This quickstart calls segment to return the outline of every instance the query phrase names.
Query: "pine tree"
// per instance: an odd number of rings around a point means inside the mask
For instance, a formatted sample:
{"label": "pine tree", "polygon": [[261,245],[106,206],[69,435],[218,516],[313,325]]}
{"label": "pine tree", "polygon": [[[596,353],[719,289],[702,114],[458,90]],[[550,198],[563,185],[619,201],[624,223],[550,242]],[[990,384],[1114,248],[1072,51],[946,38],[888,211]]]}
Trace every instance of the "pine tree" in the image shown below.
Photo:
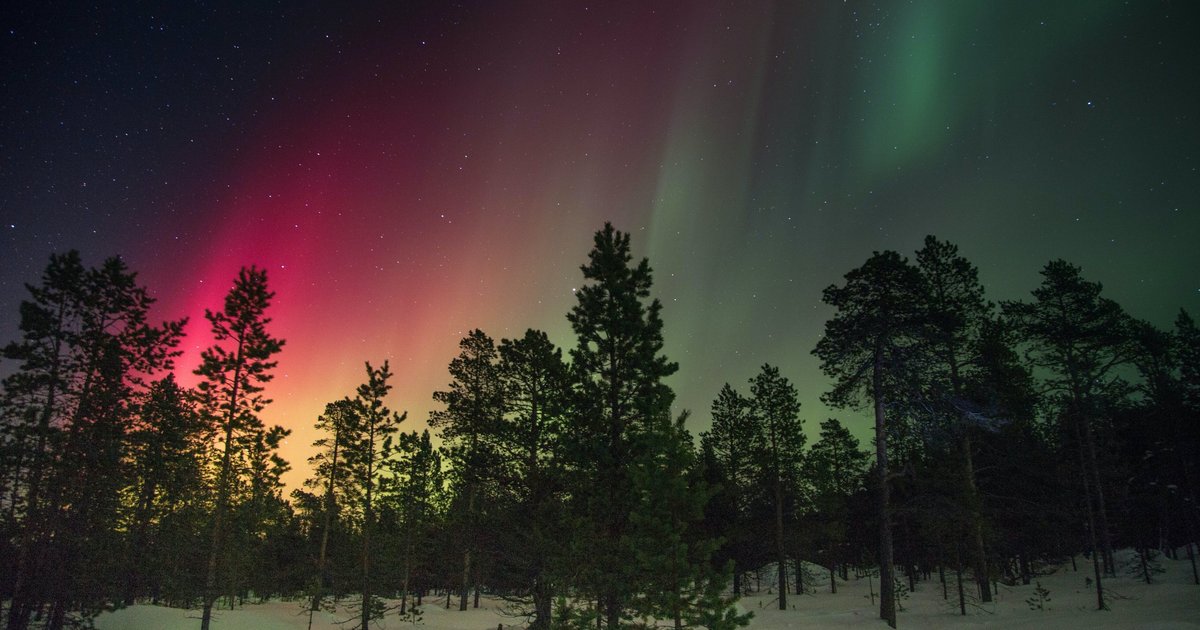
{"label": "pine tree", "polygon": [[418,435],[415,431],[398,435],[396,454],[385,463],[390,473],[381,486],[383,501],[398,518],[396,524],[402,537],[397,546],[401,549],[401,578],[399,611],[402,617],[416,620],[420,614],[415,601],[410,606],[409,597],[413,590],[415,576],[423,566],[419,551],[423,548],[429,547],[444,487],[441,454],[432,445],[428,430]]}
{"label": "pine tree", "polygon": [[321,505],[321,535],[316,564],[316,576],[309,612],[309,627],[311,628],[313,615],[320,607],[326,592],[330,586],[328,563],[329,544],[332,531],[337,521],[340,508],[339,495],[346,499],[348,479],[348,466],[345,452],[347,441],[357,433],[359,418],[352,403],[348,398],[326,404],[324,413],[318,418],[315,428],[323,434],[313,444],[319,452],[307,460],[316,475],[305,482],[305,486],[322,492]]}
{"label": "pine tree", "polygon": [[1200,539],[1200,497],[1197,493],[1200,473],[1200,420],[1200,330],[1187,312],[1181,309],[1177,317],[1173,334],[1173,349],[1179,365],[1179,385],[1189,422],[1181,423],[1187,430],[1182,432],[1175,450],[1184,482],[1183,488],[1191,511],[1183,517],[1190,523],[1191,539],[1186,546],[1189,559],[1192,566],[1193,582],[1200,586],[1200,571],[1197,567],[1196,540]]}
{"label": "pine tree", "polygon": [[961,492],[967,517],[968,547],[974,568],[974,576],[983,602],[990,602],[992,598],[983,539],[978,490],[976,486],[971,441],[973,426],[965,396],[966,373],[974,358],[970,353],[987,310],[977,270],[970,262],[960,255],[955,245],[927,235],[923,248],[916,253],[916,264],[925,285],[924,307],[925,331],[934,357],[926,378],[933,378],[934,400],[939,412],[950,417],[951,432],[958,435],[958,453],[961,469]]}
{"label": "pine tree", "polygon": [[887,410],[890,398],[911,390],[914,347],[921,332],[919,303],[922,292],[921,278],[915,269],[898,253],[887,251],[875,254],[861,267],[846,274],[844,286],[830,286],[823,292],[823,301],[838,310],[828,322],[814,352],[821,361],[822,370],[835,380],[833,389],[822,397],[827,403],[839,407],[853,406],[865,399],[873,403],[875,422],[876,461],[879,483],[877,504],[880,532],[880,616],[892,627],[896,626],[892,536],[890,524]]}
{"label": "pine tree", "polygon": [[240,565],[236,587],[238,592],[253,591],[261,602],[285,590],[292,581],[289,574],[303,569],[296,563],[284,563],[275,544],[292,534],[292,509],[282,496],[282,476],[291,467],[278,453],[279,446],[291,431],[278,426],[273,426],[250,434],[242,447],[242,461],[247,477],[241,499],[234,509],[234,521],[239,525],[230,532],[242,541],[234,546],[245,551],[237,557]]}
{"label": "pine tree", "polygon": [[231,510],[230,502],[236,475],[234,464],[243,442],[264,429],[258,415],[269,401],[262,394],[263,386],[273,378],[270,372],[277,364],[270,358],[282,349],[283,340],[272,337],[265,328],[272,321],[264,315],[274,295],[267,287],[266,271],[252,267],[241,269],[220,311],[205,310],[215,343],[201,354],[202,363],[195,371],[203,380],[198,387],[203,404],[202,415],[219,434],[220,458],[215,491],[216,495],[203,598],[201,630],[209,630],[216,595],[219,563],[228,533],[226,529]]}
{"label": "pine tree", "polygon": [[752,548],[757,541],[751,525],[752,490],[760,480],[755,468],[755,455],[764,449],[762,428],[751,413],[750,402],[726,382],[711,405],[712,423],[710,431],[701,434],[702,448],[712,453],[711,482],[720,486],[711,501],[713,510],[719,510],[718,529],[713,532],[724,540],[725,550],[719,555],[733,562],[733,590],[735,595],[742,595],[741,575],[751,567],[759,553]]}
{"label": "pine tree", "polygon": [[634,493],[642,499],[630,518],[630,535],[636,572],[641,587],[631,600],[631,612],[643,627],[654,627],[658,620],[672,620],[675,630],[698,625],[730,629],[746,625],[751,617],[749,613],[737,614],[733,605],[736,598],[725,597],[722,591],[729,582],[731,566],[713,569],[711,555],[716,546],[715,541],[706,537],[701,525],[704,504],[709,497],[689,434],[684,426],[689,415],[685,412],[673,421],[666,415],[638,436],[650,444],[642,452],[648,455],[635,463],[631,472]]}
{"label": "pine tree", "polygon": [[1042,285],[1033,291],[1034,301],[1030,303],[1008,302],[1003,303],[1004,314],[1015,321],[1027,345],[1026,355],[1033,365],[1051,373],[1044,383],[1061,401],[1061,412],[1077,443],[1090,536],[1093,540],[1094,562],[1098,608],[1105,609],[1100,564],[1108,576],[1114,573],[1104,482],[1101,476],[1095,424],[1115,389],[1121,387],[1116,369],[1132,360],[1132,347],[1129,341],[1129,320],[1118,304],[1101,296],[1101,285],[1083,279],[1079,268],[1059,259],[1044,266]]}
{"label": "pine tree", "polygon": [[975,365],[966,384],[966,397],[975,408],[986,410],[989,416],[1003,420],[991,431],[978,433],[979,468],[991,471],[980,484],[981,507],[994,534],[992,538],[997,556],[1015,558],[1020,580],[1027,584],[1032,579],[1035,561],[1056,560],[1068,552],[1062,547],[1063,533],[1071,531],[1078,519],[1061,509],[1067,502],[1065,489],[1061,482],[1061,458],[1055,452],[1055,439],[1043,423],[1038,422],[1037,411],[1040,403],[1034,378],[1015,350],[1017,335],[1010,323],[1000,318],[989,318],[983,322],[974,344]]}
{"label": "pine tree", "polygon": [[643,586],[631,572],[636,563],[629,541],[631,514],[638,508],[631,471],[636,460],[647,455],[637,452],[647,444],[638,437],[668,413],[673,394],[662,380],[678,369],[662,355],[661,303],[649,299],[652,275],[647,259],[632,267],[629,236],[607,224],[595,237],[588,264],[581,267],[587,283],[576,292],[578,303],[567,316],[579,341],[571,353],[576,383],[575,403],[568,433],[573,469],[572,491],[578,528],[574,538],[579,569],[581,595],[596,599],[602,624],[610,630],[619,628],[634,594]]}
{"label": "pine tree", "polygon": [[1183,460],[1189,456],[1176,454],[1180,447],[1188,444],[1188,416],[1180,374],[1180,367],[1173,336],[1142,320],[1131,324],[1131,337],[1135,351],[1133,361],[1141,377],[1136,389],[1140,394],[1116,418],[1114,429],[1123,461],[1128,462],[1129,472],[1125,495],[1117,510],[1118,518],[1124,517],[1117,527],[1125,541],[1133,540],[1141,560],[1140,567],[1143,578],[1149,582],[1154,564],[1151,549],[1171,550],[1182,519],[1185,531],[1190,529],[1187,516],[1180,520],[1172,507],[1174,495],[1187,492],[1190,486],[1182,473],[1186,468]]}
{"label": "pine tree", "polygon": [[434,400],[445,405],[446,409],[431,411],[429,425],[440,430],[441,439],[450,443],[454,468],[459,477],[465,501],[462,536],[463,569],[460,593],[459,609],[465,611],[474,573],[479,567],[471,565],[474,557],[477,561],[478,511],[485,481],[484,475],[495,458],[493,439],[503,408],[503,391],[498,372],[498,355],[493,340],[477,328],[460,341],[460,354],[450,362],[449,371],[454,379],[447,390],[433,393]]}
{"label": "pine tree", "polygon": [[367,382],[359,386],[352,402],[357,419],[353,426],[356,431],[349,435],[346,446],[346,457],[351,480],[356,486],[356,492],[361,502],[361,552],[360,559],[362,592],[359,630],[369,630],[371,619],[382,615],[382,607],[375,597],[372,588],[372,533],[376,525],[376,495],[380,487],[382,474],[386,471],[385,463],[393,453],[393,435],[408,415],[390,411],[383,401],[393,387],[387,381],[392,377],[386,360],[380,368],[373,368],[370,363],[366,364]]}
{"label": "pine tree", "polygon": [[8,625],[21,628],[27,621],[22,622],[13,616],[26,615],[19,600],[29,573],[27,566],[29,548],[36,533],[34,525],[40,515],[45,486],[53,451],[57,448],[68,409],[71,376],[77,363],[72,340],[78,335],[77,306],[82,296],[85,271],[78,252],[72,251],[62,255],[52,255],[39,286],[26,285],[31,299],[22,301],[20,309],[20,329],[22,338],[4,347],[4,358],[19,363],[19,369],[4,379],[4,409],[6,440],[14,445],[5,466],[12,470],[5,476],[11,479],[10,521],[24,521],[22,538],[17,545],[21,556],[18,561],[14,605],[10,606]]}
{"label": "pine tree", "polygon": [[171,369],[185,320],[154,326],[147,319],[153,300],[120,258],[108,258],[97,268],[85,269],[76,251],[60,256],[52,256],[40,286],[29,286],[30,299],[21,304],[21,340],[5,347],[4,355],[20,363],[18,370],[4,380],[7,439],[19,445],[7,465],[12,479],[10,515],[18,528],[12,601],[8,611],[8,628],[26,628],[33,609],[46,610],[46,628],[62,628],[76,611],[86,620],[120,595],[101,574],[124,571],[124,562],[110,551],[120,548],[120,493],[126,478],[123,457],[126,425],[146,391],[146,380]]}
{"label": "pine tree", "polygon": [[752,419],[760,425],[761,452],[756,455],[756,463],[762,472],[762,477],[771,489],[774,512],[774,525],[778,586],[778,604],[780,610],[787,610],[787,558],[785,546],[785,512],[790,517],[799,496],[799,467],[802,460],[805,441],[802,422],[798,415],[800,406],[794,386],[774,366],[764,365],[760,373],[751,380],[750,410]]}
{"label": "pine tree", "polygon": [[502,528],[506,540],[502,548],[501,569],[517,582],[518,592],[528,593],[533,605],[530,628],[544,630],[550,627],[555,590],[554,564],[561,560],[565,525],[562,521],[562,431],[568,407],[567,395],[569,390],[568,369],[563,361],[561,350],[555,347],[544,332],[529,329],[521,339],[501,341],[499,371],[504,394],[504,413],[496,432],[496,444],[501,463],[495,470],[501,494],[507,497],[507,523]]}
{"label": "pine tree", "polygon": [[819,438],[812,446],[805,459],[806,476],[813,486],[814,500],[822,527],[822,534],[825,539],[829,562],[831,592],[836,593],[835,566],[850,560],[842,548],[847,538],[847,531],[850,526],[848,504],[854,494],[861,489],[868,464],[869,454],[859,449],[859,442],[838,420],[831,418],[821,423]]}
{"label": "pine tree", "polygon": [[159,535],[162,520],[183,502],[200,502],[203,493],[201,463],[206,428],[192,402],[190,393],[179,386],[171,373],[154,383],[128,435],[127,466],[130,472],[128,493],[136,498],[131,506],[127,507],[129,526],[127,549],[128,565],[123,599],[126,605],[132,605],[136,598],[149,592],[160,592],[163,579],[160,554],[176,552],[163,545]]}

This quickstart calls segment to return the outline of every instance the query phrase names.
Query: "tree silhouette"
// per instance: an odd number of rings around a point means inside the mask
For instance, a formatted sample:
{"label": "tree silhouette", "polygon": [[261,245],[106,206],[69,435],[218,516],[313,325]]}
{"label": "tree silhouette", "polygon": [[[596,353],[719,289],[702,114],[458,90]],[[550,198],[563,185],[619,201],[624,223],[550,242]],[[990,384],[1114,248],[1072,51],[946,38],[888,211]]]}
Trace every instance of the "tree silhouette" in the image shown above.
{"label": "tree silhouette", "polygon": [[835,569],[837,565],[848,560],[842,549],[850,524],[848,520],[848,503],[854,493],[861,489],[870,454],[859,449],[859,443],[838,420],[830,418],[820,424],[819,438],[812,446],[805,459],[806,475],[813,487],[814,501],[828,555],[831,592],[836,593]]}
{"label": "tree silhouette", "polygon": [[347,441],[346,455],[350,478],[356,486],[362,512],[360,565],[361,569],[361,589],[360,630],[369,630],[371,619],[381,615],[382,611],[374,596],[372,588],[372,533],[376,525],[375,502],[382,475],[386,470],[385,463],[393,452],[392,436],[407,416],[390,410],[382,401],[393,387],[387,381],[392,377],[387,360],[379,369],[366,362],[367,381],[357,388],[356,397],[352,400],[353,412],[357,417]]}
{"label": "tree silhouette", "polygon": [[667,417],[673,395],[662,380],[678,369],[662,355],[661,303],[649,299],[653,276],[647,259],[631,267],[630,237],[607,224],[595,236],[588,263],[581,268],[587,282],[576,294],[578,302],[567,316],[577,337],[577,346],[571,353],[576,383],[576,401],[568,434],[576,478],[572,482],[580,529],[574,538],[584,547],[577,550],[583,592],[597,599],[602,625],[617,630],[632,597],[640,585],[631,570],[636,566],[628,535],[631,515],[637,507],[632,488],[631,470],[642,444],[637,437],[648,430],[655,420]]}
{"label": "tree silhouette", "polygon": [[358,418],[352,403],[348,398],[326,404],[324,413],[318,418],[315,428],[323,434],[313,444],[319,451],[308,460],[316,475],[305,482],[306,487],[323,489],[321,537],[316,566],[316,575],[309,612],[309,626],[311,629],[313,614],[319,607],[329,586],[328,555],[330,536],[339,512],[338,496],[346,493],[345,486],[348,482],[348,467],[344,451],[348,440],[356,433]]}
{"label": "tree silhouette", "polygon": [[455,470],[461,477],[461,487],[466,499],[461,542],[463,565],[459,609],[465,611],[474,573],[479,569],[471,563],[476,554],[478,516],[477,511],[484,480],[483,476],[494,456],[494,446],[491,439],[503,410],[503,392],[497,365],[498,355],[493,340],[478,328],[460,341],[460,354],[450,362],[449,370],[453,380],[448,390],[433,393],[434,400],[446,405],[446,409],[431,411],[429,425],[440,430],[440,436],[451,445],[450,451]]}
{"label": "tree silhouette", "polygon": [[875,424],[876,462],[879,483],[877,504],[880,532],[880,616],[892,627],[896,627],[896,606],[894,585],[893,548],[889,508],[889,486],[887,414],[889,396],[898,396],[912,390],[912,365],[921,328],[920,308],[921,280],[917,271],[899,253],[878,251],[860,267],[847,273],[843,286],[832,285],[824,290],[823,301],[838,310],[828,322],[814,352],[820,360],[822,370],[834,380],[833,388],[822,397],[828,404],[838,407],[854,406],[865,400],[873,402]]}
{"label": "tree silhouette", "polygon": [[1133,359],[1133,347],[1129,342],[1130,320],[1118,304],[1101,296],[1101,284],[1083,280],[1080,268],[1061,260],[1054,260],[1043,267],[1043,284],[1033,291],[1034,302],[1004,302],[1004,314],[1014,321],[1027,346],[1026,356],[1033,366],[1050,372],[1045,384],[1059,404],[1064,421],[1070,428],[1077,446],[1084,489],[1088,531],[1092,541],[1098,608],[1106,609],[1101,576],[1101,562],[1107,575],[1115,575],[1104,485],[1097,453],[1096,420],[1109,400],[1124,393],[1115,370]]}
{"label": "tree silhouette", "polygon": [[926,378],[932,380],[933,400],[937,414],[948,417],[951,433],[957,435],[958,456],[961,470],[961,493],[965,508],[968,544],[977,586],[983,602],[990,602],[992,598],[982,531],[982,518],[972,453],[972,434],[975,424],[970,418],[965,389],[969,377],[968,368],[975,363],[972,353],[979,330],[988,312],[976,267],[959,254],[956,245],[926,235],[923,248],[916,253],[916,264],[924,282],[925,294],[923,302],[926,337],[933,357],[927,364]]}
{"label": "tree silhouette", "polygon": [[497,428],[497,449],[502,463],[497,470],[501,494],[507,498],[507,521],[502,528],[506,544],[502,545],[501,568],[519,583],[520,592],[528,592],[533,605],[530,629],[545,630],[550,627],[555,590],[554,569],[564,552],[565,525],[562,518],[563,468],[562,443],[569,388],[568,369],[562,358],[562,351],[554,346],[543,331],[527,330],[522,339],[501,341],[499,371],[504,393],[504,414]]}
{"label": "tree silhouette", "polygon": [[125,483],[124,451],[126,428],[147,392],[147,380],[171,369],[185,320],[154,326],[147,319],[154,300],[121,259],[112,257],[95,268],[85,269],[77,252],[52,256],[39,286],[27,286],[31,299],[21,302],[21,339],[5,347],[4,356],[19,363],[17,370],[4,380],[5,439],[18,446],[3,467],[11,469],[12,521],[19,520],[8,628],[26,628],[33,610],[45,610],[46,628],[63,628],[72,613],[86,618],[97,613],[114,594],[103,573],[122,574],[128,569],[124,560],[110,552],[123,546],[117,522],[121,512],[121,491]]}
{"label": "tree silhouette", "polygon": [[764,450],[762,428],[751,413],[750,402],[726,382],[711,405],[712,423],[710,431],[700,435],[702,448],[712,453],[713,481],[719,488],[711,500],[710,519],[716,520],[714,532],[723,539],[725,549],[721,555],[733,562],[733,593],[740,596],[742,592],[741,574],[750,568],[759,554],[755,547],[757,542],[751,528],[752,500],[753,490],[761,479],[756,470],[755,457]]}
{"label": "tree silhouette", "polygon": [[277,364],[270,358],[282,349],[284,341],[271,336],[266,329],[271,320],[264,315],[274,295],[267,287],[266,271],[253,267],[241,269],[220,311],[206,310],[205,316],[210,324],[215,344],[201,353],[202,364],[195,371],[203,380],[199,385],[203,416],[220,434],[220,458],[209,555],[204,588],[201,630],[210,628],[212,608],[216,598],[216,583],[220,558],[225,541],[235,474],[234,459],[243,442],[264,428],[258,414],[270,401],[262,396],[263,386],[273,378],[270,372]]}
{"label": "tree silhouette", "polygon": [[422,563],[418,551],[428,546],[432,528],[435,523],[444,486],[441,454],[432,444],[428,430],[418,435],[415,431],[399,434],[395,456],[385,462],[390,474],[382,486],[384,501],[397,516],[397,523],[402,539],[399,544],[401,549],[401,578],[399,611],[402,617],[414,619],[419,615],[415,600],[410,607],[408,598],[413,589],[414,575]]}
{"label": "tree silhouette", "polygon": [[164,550],[154,534],[161,525],[161,519],[181,501],[196,501],[201,497],[202,477],[201,463],[206,427],[190,400],[189,393],[177,384],[172,373],[153,384],[128,435],[127,454],[131,474],[129,492],[137,498],[129,510],[130,526],[128,545],[128,567],[123,598],[126,605],[133,604],[137,596],[152,584],[157,591],[161,582],[161,568],[157,567],[156,556]]}
{"label": "tree silhouette", "polygon": [[785,546],[785,512],[792,513],[784,503],[794,504],[798,498],[799,473],[805,440],[802,423],[798,416],[800,406],[794,386],[774,366],[764,365],[758,375],[751,379],[751,394],[750,403],[751,417],[759,426],[761,450],[755,454],[755,463],[762,472],[761,478],[770,486],[774,515],[775,550],[776,554],[778,587],[778,605],[780,610],[787,610],[787,558]]}

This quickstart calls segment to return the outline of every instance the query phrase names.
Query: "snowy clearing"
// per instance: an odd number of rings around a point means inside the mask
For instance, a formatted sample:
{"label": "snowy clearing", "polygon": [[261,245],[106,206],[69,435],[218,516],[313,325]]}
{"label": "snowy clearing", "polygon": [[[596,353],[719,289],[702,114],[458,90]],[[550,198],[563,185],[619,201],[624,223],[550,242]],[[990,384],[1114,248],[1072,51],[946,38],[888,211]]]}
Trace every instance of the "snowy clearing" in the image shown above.
{"label": "snowy clearing", "polygon": [[[1086,583],[1092,567],[1087,559],[1078,558],[1078,573],[1069,564],[1038,580],[1049,593],[1044,610],[1032,610],[1027,600],[1034,597],[1035,585],[1009,587],[1001,585],[997,601],[984,607],[970,605],[967,617],[959,616],[953,582],[950,586],[950,600],[943,600],[941,584],[936,580],[917,583],[917,590],[901,601],[904,611],[899,614],[899,628],[1052,628],[1056,630],[1141,628],[1164,630],[1200,629],[1200,586],[1193,585],[1189,561],[1159,558],[1162,573],[1155,576],[1155,584],[1148,585],[1129,572],[1137,556],[1126,550],[1118,554],[1119,576],[1106,581],[1111,611],[1095,611],[1095,593]],[[818,578],[815,593],[789,598],[791,610],[779,611],[773,593],[754,594],[741,599],[741,608],[754,611],[751,630],[781,630],[793,628],[843,628],[886,627],[870,600],[870,586],[878,587],[877,581],[859,580],[839,581],[838,594],[829,594],[828,575]],[[307,628],[308,617],[298,602],[273,602],[214,612],[214,630],[294,630]],[[103,630],[192,630],[199,627],[199,611],[139,605],[98,617],[96,626]],[[502,615],[498,601],[484,597],[480,608],[462,612],[426,604],[419,627],[431,630],[487,630],[518,625],[520,620]],[[341,630],[335,622],[353,617],[349,610],[335,613],[318,612],[312,627],[317,630]],[[394,618],[379,622],[376,628],[397,630],[414,626]]]}

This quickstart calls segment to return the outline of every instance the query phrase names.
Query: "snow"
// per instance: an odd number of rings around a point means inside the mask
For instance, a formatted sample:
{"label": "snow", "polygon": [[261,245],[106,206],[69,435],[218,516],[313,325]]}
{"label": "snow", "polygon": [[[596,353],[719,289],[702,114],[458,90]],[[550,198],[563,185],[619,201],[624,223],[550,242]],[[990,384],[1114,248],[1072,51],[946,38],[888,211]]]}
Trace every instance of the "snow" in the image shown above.
{"label": "snow", "polygon": [[[1128,550],[1118,553],[1118,577],[1105,580],[1111,611],[1095,611],[1095,593],[1086,582],[1091,573],[1090,561],[1078,557],[1078,573],[1068,564],[1036,579],[1050,592],[1045,611],[1031,610],[1026,600],[1032,596],[1036,585],[1008,587],[1002,584],[994,604],[968,606],[968,615],[960,617],[951,574],[950,601],[943,600],[940,581],[920,582],[902,603],[905,610],[899,613],[899,628],[919,628],[1099,630],[1111,629],[1200,630],[1200,586],[1193,585],[1189,561],[1160,558],[1158,562],[1165,572],[1155,575],[1155,584],[1147,585],[1130,571],[1137,567],[1135,555]],[[789,610],[779,611],[774,593],[751,594],[740,601],[741,608],[755,612],[749,630],[789,630],[793,628],[887,628],[870,601],[868,579],[839,581],[837,594],[830,594],[827,573],[814,580],[815,593],[788,596]],[[213,630],[305,630],[309,618],[299,602],[273,602],[214,612]],[[484,597],[480,609],[459,610],[441,608],[444,599],[427,598],[419,628],[423,630],[488,630],[519,625],[520,620],[502,615],[500,602]],[[199,625],[199,612],[145,605],[138,605],[98,617],[96,625],[100,630],[195,630]],[[314,630],[342,630],[336,623],[354,616],[348,609],[334,613],[318,612],[314,619]],[[392,618],[371,627],[389,630],[412,628],[413,624]],[[814,574],[824,570],[812,565]],[[878,589],[877,578],[871,582]]]}
{"label": "snow", "polygon": [[[415,625],[394,617],[373,623],[372,628],[382,630],[495,630],[501,622],[506,628],[515,625],[518,620],[502,616],[499,611],[501,603],[484,597],[480,609],[457,610],[458,596],[453,601],[454,609],[447,610],[440,606],[431,605],[435,601],[427,599],[422,609],[422,620]],[[261,604],[247,604],[234,610],[214,610],[211,630],[306,630],[308,626],[308,611],[299,601],[271,601]],[[98,617],[95,626],[101,630],[195,630],[200,626],[201,610],[187,610],[148,605],[137,605]],[[318,611],[313,616],[313,630],[344,630],[357,624],[357,614],[344,605],[334,612]],[[436,602],[444,604],[444,597]]]}
{"label": "snow", "polygon": [[[1077,558],[1078,572],[1072,570],[1070,563],[1056,568],[1052,574],[1040,576],[1028,586],[999,584],[999,592],[992,604],[967,603],[967,616],[960,616],[953,574],[947,574],[950,600],[942,600],[942,589],[935,573],[931,581],[917,583],[916,590],[901,602],[905,610],[898,614],[898,628],[938,629],[942,628],[1092,630],[1137,628],[1165,630],[1200,629],[1200,587],[1192,583],[1191,566],[1186,558],[1176,561],[1160,557],[1158,561],[1164,572],[1153,576],[1155,583],[1148,585],[1129,572],[1137,567],[1136,555],[1127,549],[1117,554],[1118,576],[1104,581],[1110,611],[1096,611],[1095,591],[1087,584],[1093,568],[1089,559]],[[839,581],[837,595],[829,594],[828,573],[818,578],[817,593],[802,596],[788,595],[789,611],[780,611],[774,594],[749,596],[741,600],[741,605],[755,614],[750,630],[784,630],[803,627],[836,628],[887,627],[878,617],[878,606],[871,606],[868,579]],[[1044,610],[1032,610],[1026,600],[1033,596],[1037,581],[1050,593]],[[969,594],[974,591],[974,584],[968,581],[963,585]],[[873,583],[878,602],[878,578]],[[814,566],[815,573],[824,570]]]}

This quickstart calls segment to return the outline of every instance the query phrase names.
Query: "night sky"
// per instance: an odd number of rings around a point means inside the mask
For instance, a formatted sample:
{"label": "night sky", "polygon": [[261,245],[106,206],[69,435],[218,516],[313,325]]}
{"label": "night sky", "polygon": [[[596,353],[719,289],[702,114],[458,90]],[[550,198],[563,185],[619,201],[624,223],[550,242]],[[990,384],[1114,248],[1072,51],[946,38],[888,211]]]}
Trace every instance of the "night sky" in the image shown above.
{"label": "night sky", "polygon": [[304,477],[315,415],[364,379],[363,362],[390,359],[396,375],[391,406],[411,413],[405,430],[422,427],[462,335],[477,326],[498,339],[541,327],[566,348],[574,344],[566,318],[594,232],[607,220],[632,233],[635,251],[650,258],[664,312],[667,355],[682,366],[671,382],[696,431],[709,425],[708,405],[726,380],[742,388],[764,362],[775,364],[799,387],[809,432],[831,414],[849,420],[860,437],[869,437],[865,422],[817,401],[827,384],[810,353],[830,312],[819,292],[880,248],[911,254],[928,232],[955,243],[976,264],[992,300],[1022,298],[1039,283],[1038,270],[1052,257],[1071,260],[1135,316],[1167,327],[1181,306],[1200,316],[1200,18],[1193,2],[633,2],[327,3],[114,3],[107,7],[53,7],[41,2],[9,3],[0,21],[0,340],[17,336],[17,305],[52,253],[78,248],[89,265],[119,253],[158,297],[158,318],[192,317],[180,372],[189,373],[208,341],[202,309],[217,308],[241,265],[265,266],[277,295],[272,331],[287,340],[264,420],[295,429],[284,454]]}

